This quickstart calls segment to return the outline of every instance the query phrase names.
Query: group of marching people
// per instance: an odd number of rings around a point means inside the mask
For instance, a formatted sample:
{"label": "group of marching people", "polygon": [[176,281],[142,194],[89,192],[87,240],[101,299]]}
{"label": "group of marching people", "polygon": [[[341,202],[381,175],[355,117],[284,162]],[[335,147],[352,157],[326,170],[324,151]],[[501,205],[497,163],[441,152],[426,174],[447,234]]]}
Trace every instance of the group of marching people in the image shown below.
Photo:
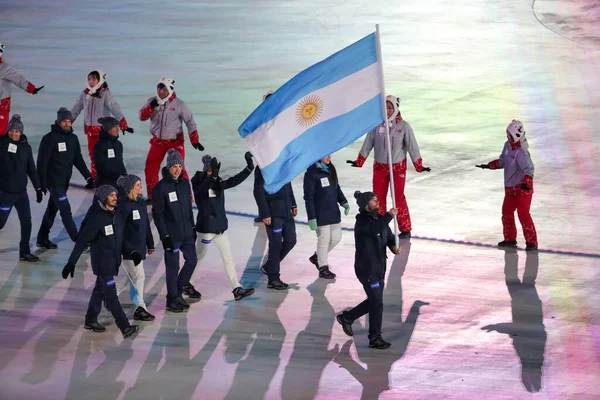
{"label": "group of marching people", "polygon": [[[20,260],[32,262],[40,261],[30,250],[31,217],[26,178],[31,180],[39,204],[47,194],[49,198],[37,237],[37,247],[56,250],[57,244],[49,240],[49,233],[58,212],[69,236],[75,245],[62,273],[63,279],[73,275],[76,263],[86,248],[90,249],[92,269],[97,278],[85,319],[85,328],[99,333],[107,329],[96,321],[103,304],[112,314],[125,338],[135,334],[139,328],[130,324],[117,297],[131,284],[138,294],[139,304],[133,314],[133,320],[154,321],[143,299],[145,274],[142,262],[156,251],[147,206],[151,206],[151,214],[164,250],[167,289],[166,310],[176,313],[185,312],[191,305],[183,298],[200,299],[201,295],[192,284],[195,269],[213,241],[219,250],[236,300],[252,295],[255,288],[244,288],[238,280],[229,243],[224,191],[242,183],[254,172],[254,197],[269,240],[268,257],[261,270],[268,278],[268,289],[285,290],[289,285],[280,279],[280,263],[296,244],[295,219],[298,209],[291,182],[272,195],[265,191],[263,177],[248,151],[244,156],[247,165],[233,177],[223,179],[220,175],[221,162],[207,154],[202,159],[202,168],[190,180],[184,164],[185,151],[182,122],[186,124],[192,146],[203,152],[191,110],[176,96],[173,79],[164,77],[158,82],[155,95],[149,98],[139,112],[139,120],[150,121],[151,141],[145,168],[147,199],[143,195],[141,178],[126,171],[123,146],[119,139],[120,132],[134,133],[108,87],[105,74],[96,69],[88,73],[86,87],[71,110],[61,107],[50,132],[43,137],[38,151],[37,167],[19,115],[13,115],[4,128],[1,124],[10,113],[10,87],[12,83],[34,94],[44,87],[36,88],[1,60],[4,47],[0,46],[0,230],[4,227],[12,207],[16,208],[21,224]],[[374,148],[373,192],[354,192],[358,210],[354,230],[356,248],[355,272],[368,298],[352,310],[338,314],[337,319],[346,334],[353,336],[352,322],[368,312],[370,347],[384,349],[391,345],[381,337],[384,277],[386,270],[386,246],[396,255],[401,251],[388,225],[396,217],[400,230],[399,239],[410,239],[412,229],[408,207],[404,193],[408,153],[417,172],[431,171],[423,165],[412,127],[401,117],[398,98],[388,95],[386,102],[389,132],[384,122],[368,132],[357,159],[347,161],[354,167],[362,167]],[[309,167],[304,176],[304,198],[309,228],[317,233],[317,249],[308,261],[316,267],[322,279],[336,278],[327,256],[341,240],[341,208],[347,216],[352,209],[342,190],[331,157],[327,156]],[[504,168],[505,198],[502,210],[504,238],[499,247],[516,247],[515,209],[522,224],[528,250],[537,250],[537,237],[529,211],[533,189],[533,167],[520,121],[512,121],[506,129],[507,141],[500,158],[477,167],[493,169]],[[79,229],[74,222],[67,193],[74,166],[86,180],[86,189],[95,188],[94,199]],[[83,158],[78,137],[73,132],[72,123],[83,111],[91,168],[90,172]],[[396,208],[386,209],[386,199],[391,176],[394,182]],[[194,200],[199,210],[195,219],[192,206]],[[117,279],[121,264],[126,273]],[[180,253],[185,261],[180,269]],[[166,166],[160,167],[166,155]]]}

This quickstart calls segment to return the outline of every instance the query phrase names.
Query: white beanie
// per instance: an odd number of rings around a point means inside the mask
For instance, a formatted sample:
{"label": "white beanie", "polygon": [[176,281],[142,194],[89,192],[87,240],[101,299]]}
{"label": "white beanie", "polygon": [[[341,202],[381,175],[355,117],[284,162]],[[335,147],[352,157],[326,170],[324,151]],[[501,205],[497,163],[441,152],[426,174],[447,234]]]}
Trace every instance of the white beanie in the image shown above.
{"label": "white beanie", "polygon": [[165,99],[161,99],[158,95],[157,93],[156,97],[157,101],[161,105],[165,103],[170,99],[173,94],[174,90],[174,85],[175,81],[171,78],[167,77],[160,77],[162,78],[158,81],[157,86],[161,84],[165,86],[166,87],[168,91],[168,95]]}

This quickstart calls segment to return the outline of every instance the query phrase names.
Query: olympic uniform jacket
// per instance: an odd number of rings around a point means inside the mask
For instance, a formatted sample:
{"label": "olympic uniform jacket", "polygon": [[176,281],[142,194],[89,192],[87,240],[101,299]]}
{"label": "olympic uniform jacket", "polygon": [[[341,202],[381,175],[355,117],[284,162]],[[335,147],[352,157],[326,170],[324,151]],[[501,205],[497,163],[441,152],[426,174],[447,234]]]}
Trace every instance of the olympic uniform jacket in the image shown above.
{"label": "olympic uniform jacket", "polygon": [[79,141],[77,137],[72,130],[66,131],[62,129],[59,125],[55,124],[51,126],[51,132],[45,135],[42,139],[38,152],[37,165],[40,178],[40,183],[42,188],[68,186],[72,175],[72,169],[74,165],[86,180],[92,177],[82,156]]}
{"label": "olympic uniform jacket", "polygon": [[93,155],[97,173],[95,183],[96,187],[106,184],[111,185],[116,188],[116,182],[119,177],[127,174],[123,159],[123,146],[117,137],[112,136],[102,129],[101,129],[98,143],[94,146]]}
{"label": "olympic uniform jacket", "polygon": [[304,199],[309,221],[316,218],[318,226],[337,224],[341,223],[341,214],[338,205],[345,205],[347,201],[339,185],[335,180],[331,172],[331,167],[326,170],[318,163],[314,163],[306,172],[304,176]]}
{"label": "olympic uniform jacket", "polygon": [[152,194],[152,215],[161,240],[170,236],[176,245],[181,244],[184,240],[195,236],[194,229],[194,221],[191,198],[190,199],[191,188],[188,180],[183,177],[183,173],[176,181],[171,175],[165,166],[162,171],[163,177],[154,188]]}
{"label": "olympic uniform jacket", "polygon": [[118,275],[118,270],[121,263],[121,258],[123,246],[123,238],[124,224],[121,213],[117,210],[109,210],[94,196],[94,203],[87,212],[85,219],[85,223],[82,223],[75,245],[69,258],[69,263],[76,264],[78,260],[88,244],[90,245],[91,262],[93,273],[98,276],[106,277]]}
{"label": "olympic uniform jacket", "polygon": [[146,257],[147,250],[155,250],[154,241],[150,225],[145,199],[141,196],[135,201],[128,198],[126,194],[119,192],[119,204],[118,211],[121,215],[125,225],[124,230],[123,259],[130,260],[132,252],[138,252],[143,261]]}
{"label": "olympic uniform jacket", "polygon": [[259,211],[259,217],[263,219],[266,218],[282,218],[286,219],[292,217],[291,210],[298,207],[297,206],[291,183],[288,183],[282,187],[279,191],[273,194],[268,194],[264,188],[264,179],[260,170],[257,166],[255,169],[254,195]]}
{"label": "olympic uniform jacket", "polygon": [[19,141],[15,142],[10,139],[8,135],[0,136],[0,192],[15,193],[21,193],[27,190],[27,181],[28,175],[35,189],[40,189],[40,183],[38,173],[34,161],[31,147],[28,142],[26,136],[22,134]]}
{"label": "olympic uniform jacket", "polygon": [[[412,129],[410,125],[399,116],[390,126],[390,139],[392,158],[392,162],[394,170],[399,168],[406,169],[406,157],[409,153],[415,168],[419,173],[423,170],[422,161],[418,145]],[[372,150],[374,149],[374,169],[389,171],[389,162],[384,122],[368,132],[356,162],[359,167],[363,165]]]}
{"label": "olympic uniform jacket", "polygon": [[153,136],[153,140],[179,140],[183,142],[183,133],[182,122],[186,124],[191,143],[195,144],[199,142],[199,138],[195,121],[191,111],[183,101],[176,97],[175,92],[169,99],[169,100],[155,108],[151,108],[150,104],[155,97],[149,98],[139,114],[141,122],[150,119],[150,132]]}
{"label": "olympic uniform jacket", "polygon": [[123,114],[119,105],[113,96],[106,83],[94,94],[90,94],[90,90],[86,88],[79,96],[71,111],[74,123],[82,111],[84,116],[84,133],[89,136],[95,136],[100,134],[101,125],[98,121],[99,118],[107,117],[111,116],[119,120],[120,129],[124,130],[128,128],[128,124]]}
{"label": "olympic uniform jacket", "polygon": [[234,176],[225,180],[218,177],[208,176],[204,173],[197,171],[192,180],[192,184],[194,195],[198,210],[197,220],[195,228],[197,232],[206,233],[223,234],[228,228],[228,222],[225,210],[225,200],[224,191],[240,184],[249,177],[252,171],[247,167]]}
{"label": "olympic uniform jacket", "polygon": [[393,218],[391,214],[387,213],[383,215],[376,213],[369,213],[363,209],[357,215],[354,229],[355,245],[355,273],[358,279],[363,283],[376,282],[384,279],[386,271],[387,263],[386,247],[392,249],[395,245],[395,238],[389,226]]}
{"label": "olympic uniform jacket", "polygon": [[[13,84],[26,91],[29,93],[33,94],[35,90],[35,86],[16,71],[8,64],[2,61],[0,57],[0,111],[10,111],[10,106],[12,87]],[[0,132],[2,135],[6,132]]]}
{"label": "olympic uniform jacket", "polygon": [[527,139],[524,137],[512,145],[507,141],[500,156],[497,160],[492,161],[487,165],[492,169],[504,169],[504,182],[506,194],[517,194],[512,192],[522,190],[520,186],[524,183],[528,185],[530,189],[529,193],[533,192],[534,165],[528,150],[528,146]]}

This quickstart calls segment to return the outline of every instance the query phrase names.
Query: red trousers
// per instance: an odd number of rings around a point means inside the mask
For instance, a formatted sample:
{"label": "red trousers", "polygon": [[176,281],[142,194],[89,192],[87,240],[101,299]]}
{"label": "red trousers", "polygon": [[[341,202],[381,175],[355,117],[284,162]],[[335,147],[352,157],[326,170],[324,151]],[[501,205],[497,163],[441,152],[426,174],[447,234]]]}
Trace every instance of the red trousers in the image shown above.
{"label": "red trousers", "polygon": [[536,230],[530,213],[530,209],[533,193],[514,189],[505,195],[504,201],[502,207],[502,217],[504,240],[509,241],[516,241],[517,236],[517,232],[514,215],[516,209],[517,214],[522,227],[524,236],[527,244],[537,246],[538,244]]}
{"label": "red trousers", "polygon": [[[393,164],[393,169],[395,200],[398,211],[397,219],[399,228],[401,232],[406,232],[411,231],[411,223],[409,211],[406,199],[404,192],[406,179],[406,159],[401,163]],[[387,211],[386,202],[387,195],[390,182],[389,166],[385,164],[375,163],[373,173],[373,191],[378,197],[380,205],[380,213],[383,214]]]}
{"label": "red trousers", "polygon": [[96,167],[94,161],[93,152],[94,146],[98,143],[99,139],[99,134],[95,134],[97,135],[87,135],[88,149],[88,153],[90,158],[90,162],[91,162],[90,166],[92,177],[95,181],[96,177]]}
{"label": "red trousers", "polygon": [[[150,141],[150,148],[148,153],[144,171],[146,182],[148,195],[148,199],[152,199],[152,191],[158,182],[159,180],[159,173],[163,159],[170,148],[176,149],[185,161],[185,151],[183,135],[178,135],[176,140],[163,140],[153,137]],[[184,167],[183,171],[185,179],[189,179],[187,172]]]}
{"label": "red trousers", "polygon": [[11,101],[10,97],[0,100],[0,135],[5,135],[7,132],[8,124],[10,120],[10,109]]}

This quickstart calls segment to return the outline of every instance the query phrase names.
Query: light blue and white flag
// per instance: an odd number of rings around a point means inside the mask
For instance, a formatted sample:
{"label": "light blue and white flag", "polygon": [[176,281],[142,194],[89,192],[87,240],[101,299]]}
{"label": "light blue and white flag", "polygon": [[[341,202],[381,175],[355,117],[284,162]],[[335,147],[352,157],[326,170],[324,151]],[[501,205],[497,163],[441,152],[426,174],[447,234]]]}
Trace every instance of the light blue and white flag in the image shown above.
{"label": "light blue and white flag", "polygon": [[254,110],[237,130],[256,159],[265,181],[265,188],[268,193],[274,193],[315,162],[355,141],[367,132],[384,121],[383,100],[383,82],[381,61],[378,57],[376,33],[373,33],[301,72],[281,87]]}

